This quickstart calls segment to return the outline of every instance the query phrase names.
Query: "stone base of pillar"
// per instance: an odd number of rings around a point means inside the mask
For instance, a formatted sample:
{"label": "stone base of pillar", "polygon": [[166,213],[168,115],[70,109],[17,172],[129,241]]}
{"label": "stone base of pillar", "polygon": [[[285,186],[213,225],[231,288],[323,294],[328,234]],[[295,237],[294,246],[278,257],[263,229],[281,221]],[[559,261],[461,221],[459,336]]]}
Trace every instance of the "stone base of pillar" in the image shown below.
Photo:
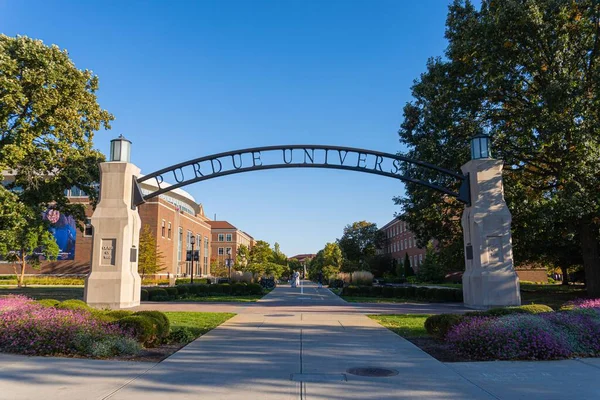
{"label": "stone base of pillar", "polygon": [[518,277],[514,270],[499,270],[487,271],[481,270],[476,270],[466,271],[463,275],[463,286],[464,306],[475,309],[487,309],[496,307],[517,306],[521,305],[520,287]]}
{"label": "stone base of pillar", "polygon": [[132,207],[132,189],[133,181],[140,171],[135,165],[123,162],[106,162],[100,164],[101,182],[100,201],[93,214],[91,220],[93,228],[93,242],[91,271],[86,279],[84,298],[88,305],[98,308],[120,309],[134,307],[140,305],[141,285],[141,279],[138,273],[139,231],[142,224],[137,210]]}

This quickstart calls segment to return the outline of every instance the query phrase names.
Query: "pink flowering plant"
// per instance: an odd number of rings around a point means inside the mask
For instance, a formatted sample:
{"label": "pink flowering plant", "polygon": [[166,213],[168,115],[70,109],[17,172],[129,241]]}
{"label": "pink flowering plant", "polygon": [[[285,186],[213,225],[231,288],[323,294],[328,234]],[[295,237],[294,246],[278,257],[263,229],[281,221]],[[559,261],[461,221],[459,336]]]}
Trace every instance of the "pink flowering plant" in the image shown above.
{"label": "pink flowering plant", "polygon": [[469,359],[482,360],[501,360],[528,359],[543,360],[564,358],[573,354],[568,335],[550,321],[538,315],[520,314],[514,314],[496,318],[484,317],[471,317],[451,329],[445,338],[458,354]]}
{"label": "pink flowering plant", "polygon": [[53,307],[47,307],[25,296],[17,296],[0,297],[0,351],[31,355],[74,355],[98,357],[108,357],[123,354],[135,354],[140,348],[139,344],[131,337],[130,333],[122,330],[115,324],[101,320],[88,311],[82,310],[57,309]]}
{"label": "pink flowering plant", "polygon": [[566,309],[593,309],[591,308],[598,309],[599,313],[600,311],[600,298],[596,298],[598,299],[579,299],[566,303],[564,307]]}

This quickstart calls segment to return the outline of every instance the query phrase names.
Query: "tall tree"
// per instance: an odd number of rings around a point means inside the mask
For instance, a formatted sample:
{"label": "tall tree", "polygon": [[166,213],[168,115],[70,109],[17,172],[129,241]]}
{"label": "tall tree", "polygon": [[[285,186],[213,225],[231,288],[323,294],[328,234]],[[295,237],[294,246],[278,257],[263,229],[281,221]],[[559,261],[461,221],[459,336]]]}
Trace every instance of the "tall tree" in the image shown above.
{"label": "tall tree", "polygon": [[138,269],[142,279],[143,280],[146,275],[153,275],[165,269],[164,264],[164,254],[158,249],[157,244],[156,237],[149,224],[143,226],[140,236],[139,246]]}
{"label": "tall tree", "polygon": [[347,272],[351,272],[360,268],[364,268],[368,269],[367,260],[376,254],[376,249],[381,248],[385,240],[385,234],[377,228],[377,224],[364,221],[359,221],[346,226],[344,229],[342,237],[336,241],[344,257],[344,264],[343,269]]}
{"label": "tall tree", "polygon": [[[455,170],[468,160],[468,140],[476,133],[489,133],[494,139],[494,157],[504,160],[505,197],[513,214],[516,257],[536,257],[526,246],[548,259],[557,259],[565,255],[565,246],[543,244],[549,240],[563,241],[557,234],[547,238],[542,229],[551,225],[573,237],[570,246],[579,241],[590,295],[600,296],[600,256],[599,245],[600,197],[598,193],[600,173],[599,110],[600,3],[590,0],[573,2],[560,0],[507,0],[503,1],[483,1],[479,11],[468,1],[455,1],[450,7],[447,22],[446,37],[449,43],[444,59],[430,59],[426,71],[412,88],[415,99],[404,107],[404,121],[399,132],[402,142],[409,147],[408,156],[427,161]],[[458,218],[461,207],[452,200],[436,194],[427,193],[412,184],[407,184],[407,199],[397,199],[407,212],[405,218],[422,243],[433,237],[439,240],[442,247],[459,244]],[[552,221],[535,219],[538,207],[553,207]],[[434,179],[428,173],[405,167],[403,172],[412,177]],[[524,236],[533,231],[536,235]]]}
{"label": "tall tree", "polygon": [[46,246],[39,251],[51,257],[57,252],[56,245],[46,233],[47,223],[41,217],[49,208],[63,214],[72,215],[82,228],[85,218],[84,205],[69,203],[64,190],[77,187],[89,195],[93,203],[97,197],[96,184],[99,178],[98,163],[104,159],[103,155],[92,147],[93,133],[103,127],[109,130],[113,116],[99,107],[97,100],[98,78],[89,71],[77,69],[66,52],[55,46],[46,46],[41,41],[19,36],[11,37],[0,35],[0,170],[7,188],[17,196],[0,195],[5,201],[1,206],[14,217],[0,219],[0,253],[4,256],[20,254],[23,267],[26,259],[31,257],[33,246]]}
{"label": "tall tree", "polygon": [[287,266],[288,262],[287,256],[281,251],[279,243],[275,242],[273,249],[272,256],[272,261],[277,264]]}
{"label": "tall tree", "polygon": [[237,249],[235,264],[235,269],[242,271],[243,271],[244,267],[246,267],[249,261],[250,257],[250,251],[246,245],[242,244]]}

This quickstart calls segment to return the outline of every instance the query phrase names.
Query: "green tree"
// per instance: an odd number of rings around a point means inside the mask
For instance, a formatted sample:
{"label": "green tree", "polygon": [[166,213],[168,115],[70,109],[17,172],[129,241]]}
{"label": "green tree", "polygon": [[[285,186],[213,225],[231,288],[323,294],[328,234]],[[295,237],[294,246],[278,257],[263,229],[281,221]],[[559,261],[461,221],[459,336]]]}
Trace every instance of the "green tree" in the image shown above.
{"label": "green tree", "polygon": [[[93,203],[97,198],[96,184],[99,180],[98,163],[104,160],[103,154],[93,149],[93,133],[103,127],[109,130],[113,116],[98,106],[96,95],[99,79],[89,71],[77,69],[66,52],[55,46],[46,46],[41,41],[19,36],[11,37],[0,34],[0,166],[7,189],[14,193],[10,197],[2,187],[3,207],[11,217],[0,220],[0,251],[3,256],[17,256],[23,266],[26,260],[36,263],[33,252],[38,247],[51,258],[58,251],[51,235],[46,232],[47,226],[41,217],[42,213],[50,208],[64,214],[73,215],[82,230],[85,217],[84,205],[70,203],[65,195],[65,189],[77,187],[89,195]],[[6,171],[11,171],[11,176],[6,176]]]}
{"label": "green tree", "polygon": [[246,245],[241,244],[238,248],[236,256],[235,265],[235,269],[238,270],[243,271],[244,269],[248,264],[250,257],[250,251]]}
{"label": "green tree", "polygon": [[254,264],[265,264],[272,260],[272,251],[268,242],[262,240],[258,240],[252,248],[250,252],[250,262]]}
{"label": "green tree", "polygon": [[158,249],[155,235],[150,226],[146,224],[143,227],[140,235],[138,265],[138,271],[142,279],[143,280],[146,275],[153,275],[165,269],[164,264],[164,254]]}
{"label": "green tree", "polygon": [[[408,147],[407,156],[456,170],[469,159],[468,146],[470,137],[479,133],[491,134],[494,142],[493,151],[495,157],[504,160],[505,197],[513,214],[515,255],[518,263],[533,258],[559,259],[570,254],[574,244],[579,246],[585,268],[589,295],[600,296],[600,253],[599,244],[600,198],[598,191],[600,174],[598,130],[600,116],[597,112],[600,105],[599,28],[600,3],[590,0],[571,2],[560,0],[500,1],[483,1],[479,11],[469,1],[456,1],[449,7],[446,34],[449,43],[444,58],[430,59],[425,72],[412,88],[414,101],[406,104],[400,134],[401,142]],[[427,192],[409,182],[406,199],[397,199],[407,212],[404,218],[418,235],[419,245],[432,238],[439,239],[441,249],[453,246],[457,262],[461,260],[459,218],[462,206],[443,195]],[[402,171],[412,178],[445,181],[428,172],[406,167]],[[543,230],[550,226],[573,239],[566,243],[557,235],[546,236]],[[553,211],[546,219],[539,221],[535,216],[551,207]],[[545,245],[548,240],[559,242]]]}
{"label": "green tree", "polygon": [[276,242],[274,245],[272,255],[272,261],[277,264],[287,266],[288,262],[287,256],[281,251],[279,243]]}
{"label": "green tree", "polygon": [[425,258],[422,264],[420,265],[416,275],[418,280],[421,282],[434,283],[442,283],[446,273],[445,269],[440,260],[439,253],[434,248],[433,244],[431,242],[427,244]]}
{"label": "green tree", "polygon": [[345,227],[341,238],[336,241],[344,257],[343,270],[346,272],[351,272],[360,269],[369,269],[367,262],[368,259],[376,254],[376,249],[381,248],[385,242],[386,238],[384,233],[378,229],[376,224],[365,221],[359,221]]}

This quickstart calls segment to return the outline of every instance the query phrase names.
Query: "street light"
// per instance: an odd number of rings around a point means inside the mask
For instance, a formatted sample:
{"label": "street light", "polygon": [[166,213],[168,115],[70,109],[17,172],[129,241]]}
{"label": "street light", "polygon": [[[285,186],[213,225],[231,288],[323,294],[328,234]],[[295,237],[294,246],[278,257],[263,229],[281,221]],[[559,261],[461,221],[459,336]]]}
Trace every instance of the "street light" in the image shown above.
{"label": "street light", "polygon": [[194,283],[193,278],[194,280],[194,250],[195,240],[195,236],[192,235],[190,238],[190,242],[192,247],[191,268],[191,279],[190,283],[192,284]]}
{"label": "street light", "polygon": [[227,248],[226,251],[228,256],[227,263],[229,276],[229,280],[231,283],[231,248]]}
{"label": "street light", "polygon": [[119,137],[115,139],[111,140],[110,155],[110,162],[130,162],[131,142],[122,135],[119,135]]}
{"label": "street light", "polygon": [[490,145],[491,136],[484,134],[478,134],[471,139],[471,159],[473,160],[478,159],[491,158]]}

